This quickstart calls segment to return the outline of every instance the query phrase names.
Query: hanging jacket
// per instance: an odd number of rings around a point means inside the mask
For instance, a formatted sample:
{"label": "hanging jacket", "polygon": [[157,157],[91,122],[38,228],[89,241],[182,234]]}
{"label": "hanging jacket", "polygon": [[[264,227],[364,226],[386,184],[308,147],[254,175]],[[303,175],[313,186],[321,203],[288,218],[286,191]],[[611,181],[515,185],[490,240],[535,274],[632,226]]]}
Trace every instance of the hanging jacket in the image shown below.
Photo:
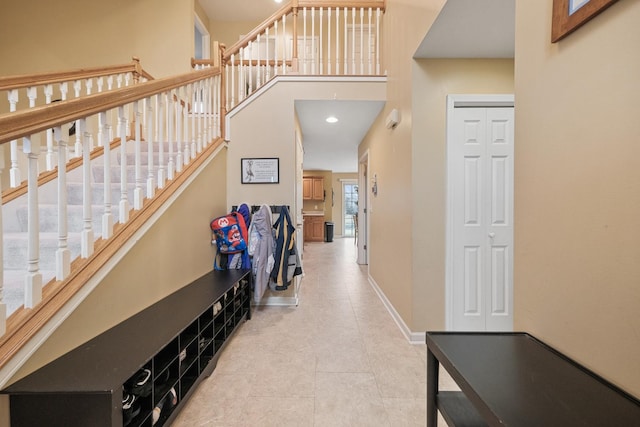
{"label": "hanging jacket", "polygon": [[274,264],[274,254],[275,242],[274,240],[270,206],[262,205],[260,209],[253,215],[251,227],[250,242],[251,251],[253,258],[253,283],[254,287],[253,300],[254,303],[259,303],[263,296],[269,282],[269,276]]}
{"label": "hanging jacket", "polygon": [[275,262],[273,270],[271,272],[269,285],[272,290],[286,290],[290,284],[294,276],[302,274],[302,270],[295,242],[295,228],[292,224],[287,207],[282,205],[279,218],[274,225],[276,232],[276,247],[274,255]]}

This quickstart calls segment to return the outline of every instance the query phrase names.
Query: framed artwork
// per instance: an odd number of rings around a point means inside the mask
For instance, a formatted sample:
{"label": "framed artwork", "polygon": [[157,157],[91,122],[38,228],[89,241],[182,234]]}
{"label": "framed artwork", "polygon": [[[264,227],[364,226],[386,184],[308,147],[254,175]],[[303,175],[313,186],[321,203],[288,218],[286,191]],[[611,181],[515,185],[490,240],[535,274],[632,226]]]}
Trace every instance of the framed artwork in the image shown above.
{"label": "framed artwork", "polygon": [[274,184],[279,183],[279,158],[241,158],[241,184]]}
{"label": "framed artwork", "polygon": [[608,7],[618,0],[553,0],[552,31],[552,42],[554,43],[567,36]]}

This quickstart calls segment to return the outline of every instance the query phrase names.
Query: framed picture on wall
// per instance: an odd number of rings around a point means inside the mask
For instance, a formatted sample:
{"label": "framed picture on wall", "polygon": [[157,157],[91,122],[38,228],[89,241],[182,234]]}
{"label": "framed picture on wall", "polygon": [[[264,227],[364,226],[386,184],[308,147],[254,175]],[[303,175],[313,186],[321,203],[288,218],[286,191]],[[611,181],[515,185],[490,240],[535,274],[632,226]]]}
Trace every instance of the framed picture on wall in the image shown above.
{"label": "framed picture on wall", "polygon": [[554,43],[567,36],[608,7],[618,0],[553,0],[552,29],[552,42]]}
{"label": "framed picture on wall", "polygon": [[279,183],[279,158],[241,158],[241,184],[275,184]]}

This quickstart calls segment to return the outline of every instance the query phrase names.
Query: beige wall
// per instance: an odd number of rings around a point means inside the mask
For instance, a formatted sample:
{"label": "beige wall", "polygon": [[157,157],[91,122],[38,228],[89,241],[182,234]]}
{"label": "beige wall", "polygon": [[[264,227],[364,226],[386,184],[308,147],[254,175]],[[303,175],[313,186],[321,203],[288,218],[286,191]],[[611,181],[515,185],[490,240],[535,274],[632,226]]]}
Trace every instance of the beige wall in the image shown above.
{"label": "beige wall", "polygon": [[[412,129],[413,55],[445,1],[426,1],[388,0],[385,17],[383,37],[384,64],[388,77],[386,106],[359,147],[359,157],[368,151],[370,166],[369,184],[375,173],[378,181],[378,195],[374,197],[368,184],[370,239],[368,243],[370,275],[408,326],[413,329],[414,298],[412,286],[412,243],[413,233],[412,196],[413,191],[412,174]],[[384,121],[392,107],[400,110],[401,122],[393,131],[384,128]],[[389,232],[390,225],[395,225],[393,232]]]}
{"label": "beige wall", "polygon": [[166,0],[114,0],[107,3],[101,2],[32,0],[27,6],[22,2],[3,2],[0,18],[0,75],[7,75],[60,70],[128,63],[132,56],[138,56],[144,68],[156,78],[182,73],[189,70],[194,48],[193,33],[193,2]]}
{"label": "beige wall", "polygon": [[516,35],[515,256],[515,328],[532,333],[638,397],[640,393],[640,314],[640,226],[640,169],[635,162],[640,156],[640,123],[636,98],[640,91],[640,57],[637,53],[640,36],[640,1],[618,2],[564,40],[555,44],[550,43],[551,0],[539,1],[518,1],[516,12]]}
{"label": "beige wall", "polygon": [[514,90],[514,61],[510,59],[483,60],[447,59],[417,60],[413,66],[414,97],[413,102],[413,148],[411,152],[413,192],[412,208],[414,217],[412,247],[413,313],[411,323],[412,331],[441,330],[445,329],[445,305],[446,199],[447,193],[446,170],[446,96],[452,94],[511,94]]}

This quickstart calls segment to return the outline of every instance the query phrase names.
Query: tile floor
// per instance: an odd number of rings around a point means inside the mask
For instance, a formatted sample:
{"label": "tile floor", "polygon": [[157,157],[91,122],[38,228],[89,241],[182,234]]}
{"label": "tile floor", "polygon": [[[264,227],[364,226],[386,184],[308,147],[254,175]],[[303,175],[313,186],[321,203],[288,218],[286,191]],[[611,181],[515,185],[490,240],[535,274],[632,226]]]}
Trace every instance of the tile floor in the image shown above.
{"label": "tile floor", "polygon": [[[214,373],[202,382],[173,424],[180,427],[221,426],[422,426],[426,425],[426,346],[409,344],[367,280],[367,267],[355,264],[356,252],[353,240],[337,238],[331,243],[309,243],[304,248],[304,276],[300,290],[300,303],[298,307],[254,307],[253,318],[242,326],[222,354]],[[442,388],[452,387],[451,379],[441,373]],[[440,419],[439,426],[447,425]]]}

